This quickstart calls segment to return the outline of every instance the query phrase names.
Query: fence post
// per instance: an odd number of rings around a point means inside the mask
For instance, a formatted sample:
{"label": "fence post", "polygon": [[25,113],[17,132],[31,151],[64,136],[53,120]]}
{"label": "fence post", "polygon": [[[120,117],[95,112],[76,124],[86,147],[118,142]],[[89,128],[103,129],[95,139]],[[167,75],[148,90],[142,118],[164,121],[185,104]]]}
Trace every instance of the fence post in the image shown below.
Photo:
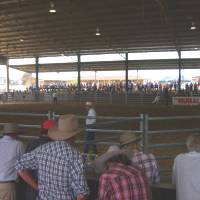
{"label": "fence post", "polygon": [[55,112],[53,112],[52,114],[52,118],[54,121],[56,117],[55,116]]}
{"label": "fence post", "polygon": [[47,113],[48,119],[51,119],[51,111],[48,111],[48,115]]}
{"label": "fence post", "polygon": [[144,152],[144,114],[140,114],[140,128],[142,139],[142,148]]}
{"label": "fence post", "polygon": [[148,136],[148,116],[146,113],[144,116],[144,125],[143,140],[143,149],[145,153],[148,153],[149,147],[148,149],[149,145],[149,143],[148,139],[149,141]]}
{"label": "fence post", "polygon": [[128,93],[129,92],[125,91],[125,104],[129,103],[128,102]]}

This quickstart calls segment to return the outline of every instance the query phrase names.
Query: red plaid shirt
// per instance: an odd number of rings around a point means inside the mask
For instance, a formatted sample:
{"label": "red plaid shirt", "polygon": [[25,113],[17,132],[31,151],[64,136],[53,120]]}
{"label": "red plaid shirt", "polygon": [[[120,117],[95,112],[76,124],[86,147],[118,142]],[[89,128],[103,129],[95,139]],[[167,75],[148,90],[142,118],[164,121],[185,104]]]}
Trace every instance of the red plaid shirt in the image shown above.
{"label": "red plaid shirt", "polygon": [[154,155],[152,154],[146,154],[142,152],[138,152],[134,154],[131,160],[133,165],[138,166],[144,170],[151,183],[156,183],[160,182],[160,177],[159,168],[156,160]]}
{"label": "red plaid shirt", "polygon": [[114,166],[111,167],[111,168],[101,175],[100,179],[99,188],[99,193],[98,200],[150,200],[151,198],[150,187],[145,175],[143,173],[139,168],[136,168],[132,166],[129,166],[119,163]]}

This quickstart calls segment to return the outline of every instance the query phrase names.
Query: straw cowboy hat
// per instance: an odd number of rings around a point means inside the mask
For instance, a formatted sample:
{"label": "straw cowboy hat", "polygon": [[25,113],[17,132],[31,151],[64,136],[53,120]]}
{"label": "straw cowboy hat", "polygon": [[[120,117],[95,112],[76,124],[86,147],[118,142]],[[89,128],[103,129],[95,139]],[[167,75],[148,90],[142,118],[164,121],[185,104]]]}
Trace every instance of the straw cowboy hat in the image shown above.
{"label": "straw cowboy hat", "polygon": [[18,125],[19,124],[13,123],[6,123],[4,124],[3,133],[6,134],[12,134],[10,133],[14,134],[13,133],[15,134],[19,134],[20,132]]}
{"label": "straw cowboy hat", "polygon": [[105,169],[105,165],[106,161],[113,157],[114,156],[121,154],[125,154],[125,151],[121,150],[117,145],[112,145],[108,148],[107,152],[98,157],[95,162],[95,167],[96,171],[100,173]]}
{"label": "straw cowboy hat", "polygon": [[137,142],[138,142],[142,139],[139,137],[135,135],[137,134],[133,133],[125,133],[121,135],[120,138],[120,144],[121,146],[132,143]]}
{"label": "straw cowboy hat", "polygon": [[56,140],[65,140],[70,138],[76,135],[81,132],[81,128],[80,130],[79,125],[78,119],[75,115],[71,114],[67,114],[69,115],[62,115],[59,117],[57,125],[52,128],[51,127],[48,131],[48,135],[51,139]]}
{"label": "straw cowboy hat", "polygon": [[93,103],[88,101],[85,103],[85,106],[92,107],[93,105]]}

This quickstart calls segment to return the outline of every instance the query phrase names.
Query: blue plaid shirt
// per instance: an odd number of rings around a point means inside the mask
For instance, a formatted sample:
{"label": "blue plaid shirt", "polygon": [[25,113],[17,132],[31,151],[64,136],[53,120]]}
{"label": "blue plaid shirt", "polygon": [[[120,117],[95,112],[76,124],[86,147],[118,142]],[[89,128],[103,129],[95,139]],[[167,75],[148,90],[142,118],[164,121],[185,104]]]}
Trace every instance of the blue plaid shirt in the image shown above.
{"label": "blue plaid shirt", "polygon": [[88,188],[84,174],[82,158],[80,153],[73,147],[65,141],[54,141],[43,145],[37,148],[29,153],[23,155],[21,159],[17,161],[16,167],[17,171],[21,171],[27,169],[38,169],[38,176],[39,198],[41,200],[73,200],[76,196],[81,194],[86,195],[89,193]]}

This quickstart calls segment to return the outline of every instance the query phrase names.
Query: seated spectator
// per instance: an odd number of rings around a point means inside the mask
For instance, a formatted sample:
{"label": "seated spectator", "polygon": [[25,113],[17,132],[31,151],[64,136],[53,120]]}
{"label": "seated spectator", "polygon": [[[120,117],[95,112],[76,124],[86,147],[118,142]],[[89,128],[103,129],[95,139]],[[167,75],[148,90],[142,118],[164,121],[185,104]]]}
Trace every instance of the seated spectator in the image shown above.
{"label": "seated spectator", "polygon": [[157,162],[154,155],[150,153],[149,154],[143,153],[140,146],[140,142],[141,138],[136,136],[136,134],[134,133],[125,133],[120,136],[120,145],[121,149],[126,150],[131,158],[131,160],[132,164],[138,166],[144,170],[151,184],[152,183],[158,183],[160,182],[160,178],[159,169]]}
{"label": "seated spectator", "polygon": [[22,143],[21,142],[17,140],[17,136],[19,133],[19,129],[17,124],[13,123],[7,123],[4,125],[3,136],[0,140],[0,191],[0,200],[16,200],[16,188],[17,172],[15,169],[15,162],[22,156],[24,152],[24,148]]}
{"label": "seated spectator", "polygon": [[[84,173],[82,158],[81,154],[73,147],[73,144],[77,135],[81,130],[79,127],[78,118],[73,115],[63,115],[59,117],[58,124],[52,128],[48,130],[48,135],[53,141],[38,147],[34,150],[30,152],[23,155],[21,159],[19,159],[16,165],[16,168],[20,176],[33,188],[39,191],[39,199],[42,200],[85,200],[88,193],[88,189],[87,184]],[[32,170],[38,170],[38,182],[26,171],[27,169]]]}
{"label": "seated spectator", "polygon": [[[44,121],[41,127],[41,133],[39,137],[40,138],[34,139],[28,144],[26,149],[26,153],[30,152],[39,146],[40,146],[51,141],[51,140],[47,135],[49,127],[50,128],[51,128],[56,125],[56,121],[54,120],[48,120]],[[21,183],[23,192],[24,200],[36,200],[36,199],[38,195],[38,191],[32,188],[27,184],[24,182]],[[32,176],[35,180],[37,180],[38,174],[37,175],[37,170],[31,170],[29,171]]]}
{"label": "seated spectator", "polygon": [[133,200],[131,199],[137,200],[141,199],[142,200],[150,200],[151,198],[150,186],[146,177],[142,170],[138,168],[131,165],[131,162],[124,152],[114,145],[109,147],[108,151],[96,160],[96,164],[97,168],[101,171],[105,170],[101,176],[99,182],[98,200]]}
{"label": "seated spectator", "polygon": [[175,158],[173,167],[172,180],[173,184],[177,184],[176,185],[177,200],[199,200],[200,198],[200,171],[199,173],[200,167],[200,135],[193,135],[188,137],[186,145],[189,152],[188,153],[184,153],[179,155]]}

